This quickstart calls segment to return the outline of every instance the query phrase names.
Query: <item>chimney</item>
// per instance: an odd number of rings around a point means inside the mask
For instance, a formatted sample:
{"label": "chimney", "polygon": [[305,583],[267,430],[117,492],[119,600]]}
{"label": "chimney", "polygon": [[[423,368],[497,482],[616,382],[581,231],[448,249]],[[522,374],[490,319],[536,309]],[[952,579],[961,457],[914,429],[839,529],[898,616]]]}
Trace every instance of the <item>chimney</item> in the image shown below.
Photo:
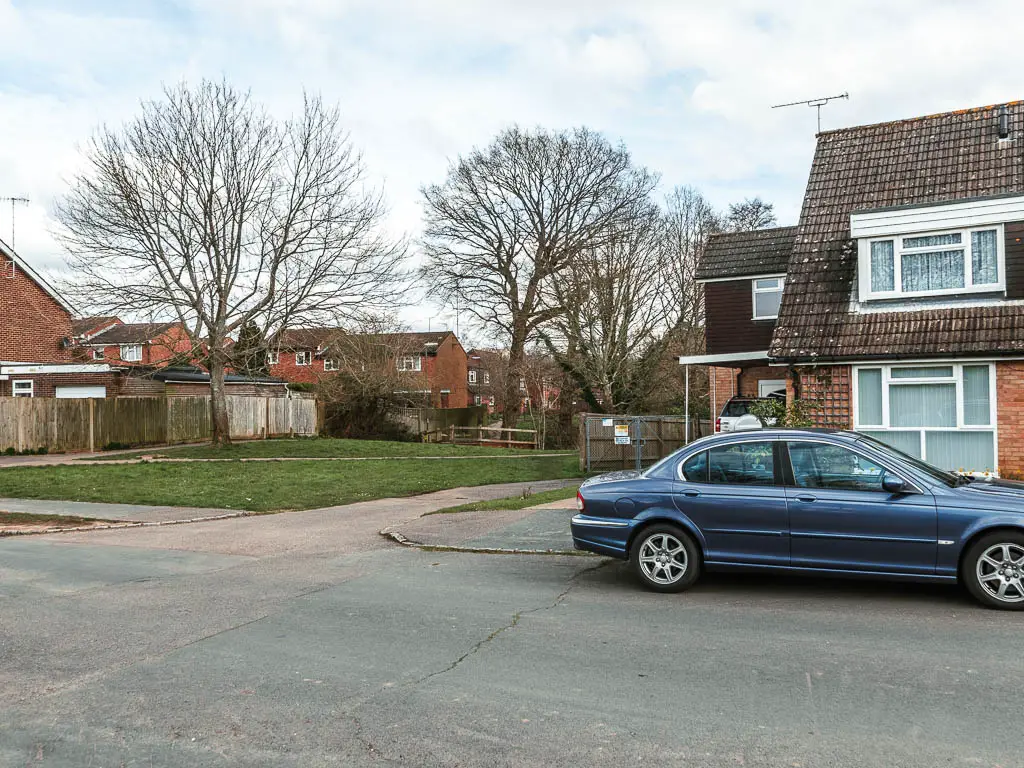
{"label": "chimney", "polygon": [[1000,140],[1005,140],[1009,138],[1009,115],[1007,105],[1002,105],[999,110],[998,121],[998,135]]}

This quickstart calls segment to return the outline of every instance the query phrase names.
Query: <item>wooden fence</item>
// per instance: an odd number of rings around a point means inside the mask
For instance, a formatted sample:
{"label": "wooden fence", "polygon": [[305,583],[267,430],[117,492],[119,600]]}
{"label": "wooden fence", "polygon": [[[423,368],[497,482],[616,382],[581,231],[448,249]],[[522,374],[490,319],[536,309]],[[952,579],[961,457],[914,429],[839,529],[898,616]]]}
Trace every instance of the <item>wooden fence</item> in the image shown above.
{"label": "wooden fence", "polygon": [[[0,451],[10,448],[20,451],[48,448],[49,452],[98,450],[112,443],[135,445],[189,442],[209,439],[211,435],[209,396],[166,398],[59,399],[51,398],[0,398]],[[235,439],[294,435],[315,435],[318,431],[317,405],[314,399],[271,398],[240,396],[227,396],[230,435]]]}
{"label": "wooden fence", "polygon": [[687,430],[690,441],[711,433],[713,428],[710,421],[690,420],[688,431],[685,417],[650,415],[645,416],[590,414],[582,414],[580,421],[581,468],[588,472],[616,469],[642,469],[656,462],[687,444]]}

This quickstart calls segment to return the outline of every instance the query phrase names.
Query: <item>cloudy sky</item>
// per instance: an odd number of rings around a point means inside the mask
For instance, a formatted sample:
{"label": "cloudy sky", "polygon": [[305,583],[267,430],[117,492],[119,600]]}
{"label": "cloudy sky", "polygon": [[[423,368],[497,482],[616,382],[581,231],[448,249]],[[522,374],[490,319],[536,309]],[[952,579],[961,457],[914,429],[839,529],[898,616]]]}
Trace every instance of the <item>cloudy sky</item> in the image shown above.
{"label": "cloudy sky", "polygon": [[[59,268],[62,256],[50,236],[49,210],[79,161],[76,146],[100,123],[118,124],[132,115],[141,99],[157,96],[163,83],[224,76],[284,117],[295,109],[304,87],[339,103],[374,180],[386,190],[394,231],[415,237],[420,223],[418,187],[443,178],[448,161],[512,123],[560,128],[586,124],[627,143],[637,161],[662,174],[664,191],[679,183],[699,187],[718,207],[755,194],[775,203],[781,224],[795,223],[814,145],[815,112],[805,107],[771,110],[772,104],[848,92],[851,100],[830,103],[822,115],[827,129],[1024,98],[1024,51],[1004,33],[1024,24],[1024,4],[1016,0],[717,0],[127,0],[0,0],[0,196],[29,196],[32,203],[16,210],[17,249],[39,269]],[[441,311],[424,302],[406,311],[405,320],[419,330],[445,321]],[[11,239],[10,206],[0,204],[0,238]]]}

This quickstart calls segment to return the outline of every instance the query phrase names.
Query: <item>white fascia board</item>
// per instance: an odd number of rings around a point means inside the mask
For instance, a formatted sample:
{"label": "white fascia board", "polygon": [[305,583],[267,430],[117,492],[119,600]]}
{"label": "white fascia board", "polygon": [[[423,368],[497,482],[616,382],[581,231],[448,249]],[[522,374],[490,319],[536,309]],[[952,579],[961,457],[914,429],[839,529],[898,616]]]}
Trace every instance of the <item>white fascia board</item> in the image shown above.
{"label": "white fascia board", "polygon": [[695,280],[696,283],[701,284],[724,282],[731,282],[771,278],[783,278],[788,275],[784,272],[772,272],[770,273],[764,273],[726,277],[710,278]]}
{"label": "white fascia board", "polygon": [[0,365],[0,373],[13,375],[42,374],[91,373],[107,373],[111,371],[111,367],[106,364],[51,364],[13,363]]}
{"label": "white fascia board", "polygon": [[857,239],[890,236],[938,230],[957,229],[1024,220],[1024,196],[1012,196],[980,199],[935,205],[861,211],[852,213],[850,219],[851,237]]}
{"label": "white fascia board", "polygon": [[719,363],[740,362],[764,359],[767,363],[768,355],[768,350],[760,351],[737,353],[688,356],[681,356],[678,359],[680,365],[714,365]]}

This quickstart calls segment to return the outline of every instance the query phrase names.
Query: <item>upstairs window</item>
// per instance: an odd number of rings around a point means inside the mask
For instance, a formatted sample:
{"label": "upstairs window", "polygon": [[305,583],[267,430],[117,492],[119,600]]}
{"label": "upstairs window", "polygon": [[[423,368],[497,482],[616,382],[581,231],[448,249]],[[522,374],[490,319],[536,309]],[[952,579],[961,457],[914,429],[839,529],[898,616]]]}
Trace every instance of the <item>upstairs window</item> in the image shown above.
{"label": "upstairs window", "polygon": [[324,371],[326,372],[339,371],[339,361],[336,359],[331,359],[327,358],[323,360],[324,364]]}
{"label": "upstairs window", "polygon": [[468,372],[468,384],[477,384],[477,371],[471,368]]}
{"label": "upstairs window", "polygon": [[1004,250],[1002,227],[987,227],[935,233],[905,235],[861,241],[861,297],[866,300],[937,295],[950,295],[968,292],[989,292],[1002,290],[1004,286],[1003,272]]}
{"label": "upstairs window", "polygon": [[483,371],[483,384],[487,385],[490,384],[490,375],[488,371]]}
{"label": "upstairs window", "polygon": [[120,359],[125,362],[140,362],[142,359],[142,345],[136,344],[130,345],[122,345],[120,348]]}
{"label": "upstairs window", "polygon": [[418,372],[422,370],[422,360],[420,356],[416,355],[417,356],[404,356],[399,358],[397,362],[397,368],[399,371],[410,372]]}
{"label": "upstairs window", "polygon": [[311,365],[312,359],[312,351],[305,350],[303,351],[299,351],[295,353],[295,362],[296,366],[307,366]]}
{"label": "upstairs window", "polygon": [[279,365],[279,352],[275,351],[271,351],[267,353],[267,365]]}
{"label": "upstairs window", "polygon": [[105,352],[102,347],[98,347],[92,349],[92,356],[93,360],[101,360],[105,359]]}
{"label": "upstairs window", "polygon": [[752,280],[753,294],[753,320],[777,319],[784,285],[784,277],[773,277],[771,278],[757,278]]}

